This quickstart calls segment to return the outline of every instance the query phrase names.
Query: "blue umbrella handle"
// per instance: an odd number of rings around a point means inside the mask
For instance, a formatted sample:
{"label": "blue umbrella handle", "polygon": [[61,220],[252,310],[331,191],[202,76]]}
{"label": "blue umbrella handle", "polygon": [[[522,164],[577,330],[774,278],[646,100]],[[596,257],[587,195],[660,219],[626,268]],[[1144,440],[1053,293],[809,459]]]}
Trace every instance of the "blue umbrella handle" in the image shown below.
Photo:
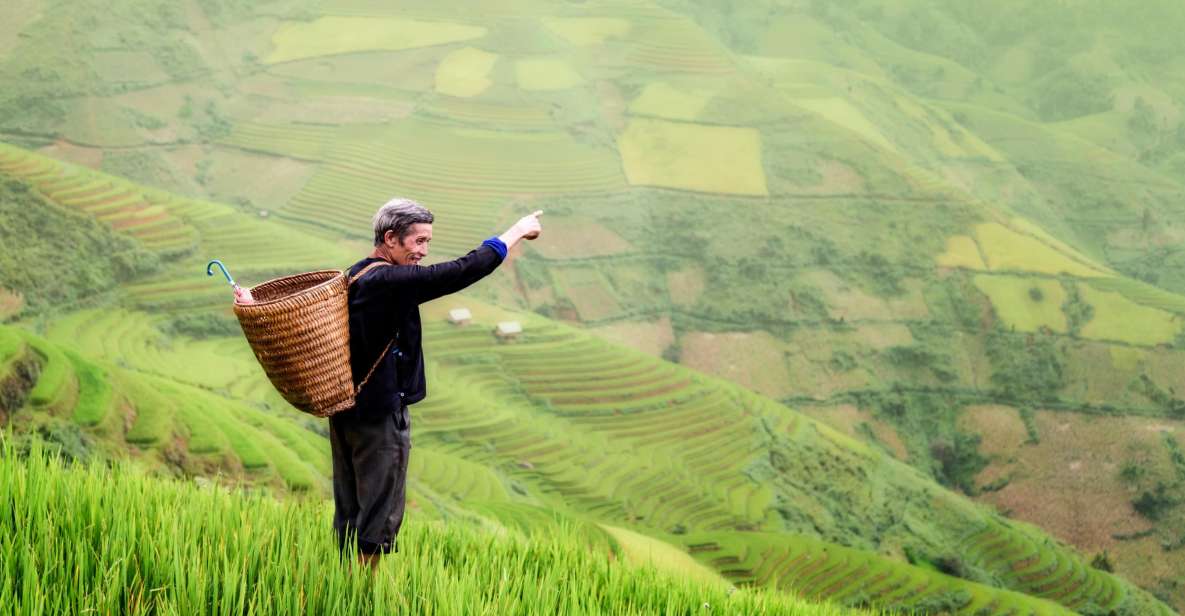
{"label": "blue umbrella handle", "polygon": [[216,259],[209,262],[207,266],[207,276],[214,276],[213,269],[215,265],[221,270],[229,283],[233,286],[237,286],[224,264],[219,260]]}

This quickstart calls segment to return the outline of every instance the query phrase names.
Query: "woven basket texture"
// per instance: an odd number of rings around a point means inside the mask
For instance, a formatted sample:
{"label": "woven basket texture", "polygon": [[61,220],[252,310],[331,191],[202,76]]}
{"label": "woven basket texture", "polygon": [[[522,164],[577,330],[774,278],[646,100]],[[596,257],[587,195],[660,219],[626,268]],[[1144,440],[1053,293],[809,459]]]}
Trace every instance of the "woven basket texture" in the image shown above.
{"label": "woven basket texture", "polygon": [[273,385],[290,404],[303,411],[322,418],[353,407],[354,391],[350,364],[347,279],[340,270],[324,270],[277,278],[251,288],[254,304],[235,303],[234,312],[255,355]]}

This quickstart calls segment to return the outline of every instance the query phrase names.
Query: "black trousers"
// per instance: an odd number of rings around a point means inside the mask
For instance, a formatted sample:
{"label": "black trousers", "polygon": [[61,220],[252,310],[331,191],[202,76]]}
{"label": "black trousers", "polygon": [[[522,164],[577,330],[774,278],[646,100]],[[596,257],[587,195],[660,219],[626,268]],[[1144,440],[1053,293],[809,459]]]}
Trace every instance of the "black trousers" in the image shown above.
{"label": "black trousers", "polygon": [[338,536],[339,549],[344,554],[351,542],[356,542],[358,551],[365,554],[387,553],[396,548],[396,539],[404,517],[406,476],[410,449],[410,416],[406,405],[400,405],[399,409],[384,413],[361,413],[357,410],[344,411],[330,417],[329,421],[333,471],[333,482],[335,509],[334,526]]}

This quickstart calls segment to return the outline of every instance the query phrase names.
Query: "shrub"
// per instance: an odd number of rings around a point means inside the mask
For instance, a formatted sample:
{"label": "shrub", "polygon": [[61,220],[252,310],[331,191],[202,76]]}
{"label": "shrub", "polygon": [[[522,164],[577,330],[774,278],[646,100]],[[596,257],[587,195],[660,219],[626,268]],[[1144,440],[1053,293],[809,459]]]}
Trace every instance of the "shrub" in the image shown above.
{"label": "shrub", "polygon": [[978,452],[978,447],[982,440],[979,435],[956,432],[951,440],[935,440],[930,447],[931,456],[938,462],[938,479],[945,485],[955,487],[968,494],[976,493],[974,478],[988,465],[988,460]]}
{"label": "shrub", "polygon": [[1115,569],[1110,559],[1109,554],[1106,550],[1102,551],[1102,552],[1095,554],[1090,563],[1092,568],[1110,573],[1114,573]]}
{"label": "shrub", "polygon": [[1158,482],[1156,487],[1153,491],[1145,490],[1137,498],[1132,501],[1132,505],[1136,512],[1147,519],[1155,521],[1160,520],[1166,513],[1180,503],[1168,494],[1168,487],[1162,482]]}

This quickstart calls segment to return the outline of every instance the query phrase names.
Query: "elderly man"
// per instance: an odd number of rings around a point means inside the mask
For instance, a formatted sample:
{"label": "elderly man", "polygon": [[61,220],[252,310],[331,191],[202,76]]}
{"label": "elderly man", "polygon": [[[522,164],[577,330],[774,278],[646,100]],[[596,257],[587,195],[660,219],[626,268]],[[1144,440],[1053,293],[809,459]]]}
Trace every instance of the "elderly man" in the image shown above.
{"label": "elderly man", "polygon": [[420,304],[461,290],[491,273],[521,239],[535,239],[541,230],[538,211],[519,220],[502,235],[485,240],[478,248],[454,260],[423,267],[419,264],[428,255],[434,217],[427,209],[410,200],[396,199],[382,206],[373,219],[375,250],[350,268],[349,310],[351,359],[355,386],[362,384],[354,407],[329,418],[335,511],[334,525],[343,554],[355,543],[361,561],[375,568],[381,556],[393,550],[404,515],[406,474],[410,447],[410,419],[408,407],[427,396],[421,342]]}

